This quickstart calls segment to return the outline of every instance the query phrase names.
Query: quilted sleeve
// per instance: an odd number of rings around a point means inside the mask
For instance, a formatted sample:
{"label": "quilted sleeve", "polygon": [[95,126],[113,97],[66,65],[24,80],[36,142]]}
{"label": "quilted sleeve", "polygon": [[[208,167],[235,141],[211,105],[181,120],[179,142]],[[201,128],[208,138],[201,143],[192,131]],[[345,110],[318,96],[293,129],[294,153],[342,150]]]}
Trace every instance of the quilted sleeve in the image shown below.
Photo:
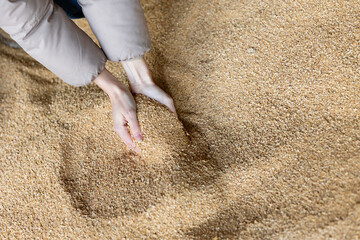
{"label": "quilted sleeve", "polygon": [[93,32],[97,38],[105,54],[109,60],[115,62],[129,60],[143,55],[151,48],[151,42],[143,11],[140,4],[139,0],[78,0],[79,5],[82,7],[82,10]]}
{"label": "quilted sleeve", "polygon": [[68,18],[65,12],[51,0],[0,0],[0,27],[12,37],[27,53],[60,78],[65,82],[74,86],[83,86],[89,84],[104,68],[107,59],[103,51],[93,42],[89,36],[78,27],[72,20]]}

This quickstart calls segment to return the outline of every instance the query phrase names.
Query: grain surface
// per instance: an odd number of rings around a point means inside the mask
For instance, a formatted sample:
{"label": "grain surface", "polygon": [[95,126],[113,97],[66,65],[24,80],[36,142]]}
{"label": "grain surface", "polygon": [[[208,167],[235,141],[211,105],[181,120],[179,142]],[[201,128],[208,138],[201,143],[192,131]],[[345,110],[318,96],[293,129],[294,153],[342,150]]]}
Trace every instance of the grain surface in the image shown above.
{"label": "grain surface", "polygon": [[[67,85],[21,50],[0,43],[0,239],[360,239],[360,62],[360,3],[354,0],[342,1],[300,0],[296,1],[238,0],[150,0],[142,2],[153,45],[151,51],[145,55],[155,82],[173,97],[179,120],[164,106],[142,95],[136,95],[138,117],[145,137],[143,142],[138,144],[142,154],[135,154],[127,150],[112,128],[111,107],[106,94],[94,84],[79,88]],[[107,62],[107,67],[123,84],[129,84],[120,63]],[[75,22],[95,40],[85,19]]]}

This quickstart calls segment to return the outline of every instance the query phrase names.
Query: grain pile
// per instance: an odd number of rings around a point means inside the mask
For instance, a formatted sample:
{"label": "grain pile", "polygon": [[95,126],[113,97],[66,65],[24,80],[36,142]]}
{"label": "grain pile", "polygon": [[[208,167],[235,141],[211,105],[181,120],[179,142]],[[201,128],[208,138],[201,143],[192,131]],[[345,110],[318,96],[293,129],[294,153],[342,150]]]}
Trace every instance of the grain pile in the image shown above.
{"label": "grain pile", "polygon": [[[0,190],[0,239],[136,239],[141,238],[166,239],[360,239],[360,84],[359,77],[360,35],[359,18],[360,6],[357,1],[245,1],[223,0],[177,1],[151,0],[142,1],[153,44],[152,49],[146,56],[156,83],[172,96],[179,116],[179,121],[162,105],[142,95],[136,95],[138,117],[145,139],[137,146],[142,150],[139,155],[130,152],[112,130],[111,107],[107,96],[94,83],[80,89],[67,85],[19,49],[0,44]],[[126,85],[126,76],[119,63],[110,63],[106,67]],[[85,20],[76,20],[77,24],[95,40]]]}

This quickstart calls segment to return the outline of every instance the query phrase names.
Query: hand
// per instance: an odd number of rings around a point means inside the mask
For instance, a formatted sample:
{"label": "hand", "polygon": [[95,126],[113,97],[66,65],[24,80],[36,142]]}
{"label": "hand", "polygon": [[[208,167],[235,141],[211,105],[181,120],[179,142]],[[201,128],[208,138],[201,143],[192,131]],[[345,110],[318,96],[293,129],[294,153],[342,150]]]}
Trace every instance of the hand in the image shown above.
{"label": "hand", "polygon": [[149,97],[165,105],[174,113],[176,117],[178,117],[176,111],[172,98],[153,82],[150,71],[143,57],[130,60],[121,62],[128,77],[130,83],[131,91],[134,94],[140,93]]}
{"label": "hand", "polygon": [[108,94],[111,104],[112,108],[113,126],[114,131],[120,136],[122,140],[127,146],[129,148],[138,153],[140,150],[136,148],[132,140],[129,132],[127,126],[129,124],[134,137],[139,143],[143,138],[137,118],[136,113],[136,104],[134,100],[133,96],[127,87],[116,79],[106,68],[94,79],[95,83]]}

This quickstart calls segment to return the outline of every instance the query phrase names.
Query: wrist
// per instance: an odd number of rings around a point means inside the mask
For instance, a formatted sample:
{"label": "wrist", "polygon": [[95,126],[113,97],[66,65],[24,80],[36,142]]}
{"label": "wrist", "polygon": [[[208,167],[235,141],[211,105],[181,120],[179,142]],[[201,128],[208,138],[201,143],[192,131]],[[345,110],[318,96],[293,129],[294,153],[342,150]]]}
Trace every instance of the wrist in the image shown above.
{"label": "wrist", "polygon": [[121,86],[124,85],[115,78],[105,67],[104,70],[93,80],[111,99],[116,96],[121,92],[123,87],[127,88],[125,87],[127,86]]}
{"label": "wrist", "polygon": [[125,61],[121,61],[121,63],[127,75],[129,81],[131,85],[133,85],[152,84],[153,83],[150,71],[143,57],[138,57],[140,58],[137,58]]}

